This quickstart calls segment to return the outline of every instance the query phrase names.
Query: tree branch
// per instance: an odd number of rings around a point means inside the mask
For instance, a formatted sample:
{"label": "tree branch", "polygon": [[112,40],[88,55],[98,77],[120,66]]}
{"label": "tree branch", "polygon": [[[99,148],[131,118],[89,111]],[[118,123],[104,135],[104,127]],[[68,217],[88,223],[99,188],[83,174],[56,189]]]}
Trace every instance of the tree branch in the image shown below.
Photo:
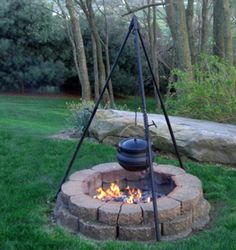
{"label": "tree branch", "polygon": [[126,13],[121,16],[123,17],[125,16],[133,13],[144,9],[149,7],[158,6],[164,6],[165,4],[166,3],[162,3],[158,2],[159,3],[154,3],[143,5],[143,6],[132,9],[131,9]]}

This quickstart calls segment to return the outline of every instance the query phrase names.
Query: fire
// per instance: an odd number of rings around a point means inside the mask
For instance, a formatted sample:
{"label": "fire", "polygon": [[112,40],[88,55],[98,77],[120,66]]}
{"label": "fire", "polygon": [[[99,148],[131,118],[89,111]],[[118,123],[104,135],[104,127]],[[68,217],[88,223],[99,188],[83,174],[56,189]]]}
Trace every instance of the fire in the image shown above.
{"label": "fire", "polygon": [[130,188],[128,185],[123,192],[120,190],[119,186],[114,183],[111,183],[109,188],[108,188],[105,190],[104,191],[101,187],[96,190],[97,192],[97,193],[94,197],[94,198],[99,199],[103,201],[108,201],[113,200],[118,201],[122,201],[122,202],[131,204],[132,203],[136,203],[140,202],[142,197],[142,191],[141,193],[140,189],[134,188]]}
{"label": "fire", "polygon": [[128,193],[128,198],[127,203],[137,203],[138,200],[139,202],[142,196],[142,194],[140,190],[140,189],[131,188],[128,186],[127,185],[126,189]]}
{"label": "fire", "polygon": [[111,183],[110,187],[107,189],[105,193],[109,196],[115,198],[120,196],[121,194],[120,188],[114,183]]}
{"label": "fire", "polygon": [[106,197],[106,191],[105,193],[101,187],[97,189],[97,193],[96,198],[99,199],[104,199],[102,198]]}

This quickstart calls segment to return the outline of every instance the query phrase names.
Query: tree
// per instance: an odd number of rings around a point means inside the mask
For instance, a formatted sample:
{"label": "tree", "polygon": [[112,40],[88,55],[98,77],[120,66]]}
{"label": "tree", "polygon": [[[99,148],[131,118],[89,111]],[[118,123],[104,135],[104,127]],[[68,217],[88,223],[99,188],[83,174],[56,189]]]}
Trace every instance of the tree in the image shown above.
{"label": "tree", "polygon": [[94,96],[96,101],[98,100],[100,91],[99,90],[99,79],[98,66],[97,53],[97,49],[95,40],[93,36],[93,34],[91,34],[92,46],[93,61],[93,65],[94,81]]}
{"label": "tree", "polygon": [[225,59],[231,64],[233,64],[233,49],[232,40],[231,25],[230,18],[229,1],[227,0],[222,1],[220,0],[215,0],[213,3],[213,30],[214,42],[213,53],[221,58]]}
{"label": "tree", "polygon": [[207,51],[207,43],[208,35],[209,23],[208,12],[209,4],[209,0],[203,0],[202,3],[202,17],[201,40],[201,50],[200,48],[201,53],[206,53]]}
{"label": "tree", "polygon": [[[80,7],[83,11],[86,17],[92,34],[96,45],[97,56],[98,70],[100,86],[101,90],[102,89],[105,83],[106,77],[106,73],[105,66],[103,60],[103,53],[101,39],[98,29],[96,24],[95,15],[92,5],[92,0],[77,0],[76,2],[78,3]],[[109,104],[110,102],[109,98],[108,91],[105,91],[104,96],[104,100],[105,104]]]}
{"label": "tree", "polygon": [[82,89],[82,99],[86,100],[90,100],[91,96],[90,82],[89,81],[87,65],[85,53],[84,48],[83,40],[81,32],[79,20],[78,20],[74,5],[72,0],[66,0],[66,6],[68,10],[70,17],[71,24],[73,33],[73,36],[75,47],[77,54],[78,63],[79,67],[79,71],[80,81]]}
{"label": "tree", "polygon": [[193,25],[194,11],[194,0],[188,0],[188,2],[186,10],[186,21],[188,34],[189,46],[191,57],[191,61],[193,65],[195,62],[195,58],[196,54],[195,49],[194,29]]}
{"label": "tree", "polygon": [[166,0],[166,5],[167,21],[172,35],[175,51],[177,65],[176,66],[180,69],[185,71],[189,71],[190,75],[192,75],[191,57],[190,52],[188,36],[188,33],[186,25],[186,20],[184,4],[183,0],[174,1],[168,0]]}
{"label": "tree", "polygon": [[[158,57],[158,51],[157,36],[158,36],[157,32],[159,29],[157,22],[156,13],[156,7],[154,4],[152,7],[148,7],[147,24],[148,22],[148,33],[150,48],[150,54],[152,67],[155,79],[158,89],[160,89],[159,76]],[[156,88],[154,88],[155,98],[155,99],[157,102],[157,108],[160,109],[160,103],[156,92]],[[151,2],[150,4],[150,0],[148,0],[147,3],[148,5],[156,3],[153,0]]]}
{"label": "tree", "polygon": [[[103,15],[104,19],[104,31],[105,43],[104,41],[105,53],[106,69],[107,75],[108,75],[110,71],[110,63],[109,46],[109,28],[108,19],[109,17],[107,11],[107,7],[104,0],[102,0],[102,2],[103,12],[101,9],[97,3],[97,5],[99,12]],[[110,79],[109,84],[109,91],[111,106],[114,107],[115,105],[115,103],[113,91],[112,81]]]}
{"label": "tree", "polygon": [[[51,6],[43,2],[42,1],[39,5],[37,0],[23,0],[21,1],[13,0],[1,1],[1,16],[0,31],[1,35],[0,42],[0,88],[3,90],[18,90],[22,93],[24,93],[26,88],[36,88],[42,85],[59,85],[63,83],[66,70],[65,64],[62,62],[66,59],[67,46],[67,42],[62,29],[61,28],[61,20],[57,16],[53,16]],[[61,52],[60,47],[63,42],[65,45],[65,50]]]}
{"label": "tree", "polygon": [[71,27],[71,26],[68,20],[69,19],[65,10],[60,1],[61,0],[56,0],[56,4],[59,8],[62,14],[62,16],[64,20],[65,30],[68,37],[69,38],[72,49],[74,63],[76,71],[79,80],[80,79],[81,79],[79,66],[78,63],[77,52],[75,42],[73,37],[73,33]]}
{"label": "tree", "polygon": [[[156,5],[163,5],[163,3],[157,3],[156,4],[154,0],[147,0],[146,4],[136,8],[132,9],[131,8],[127,0],[124,0],[124,3],[127,10],[127,13],[123,15],[123,16],[137,12],[143,10],[144,14],[145,17],[146,15],[146,19],[143,20],[144,32],[146,31],[147,32],[148,42],[145,42],[148,46],[150,54],[150,60],[152,68],[152,69],[158,89],[160,89],[159,75],[158,54],[158,45],[157,41],[158,37],[158,32],[160,36],[160,29],[157,22],[156,7]],[[157,108],[160,109],[160,105],[156,90],[156,88],[154,88],[155,100],[156,100]],[[146,11],[147,8],[147,13]]]}

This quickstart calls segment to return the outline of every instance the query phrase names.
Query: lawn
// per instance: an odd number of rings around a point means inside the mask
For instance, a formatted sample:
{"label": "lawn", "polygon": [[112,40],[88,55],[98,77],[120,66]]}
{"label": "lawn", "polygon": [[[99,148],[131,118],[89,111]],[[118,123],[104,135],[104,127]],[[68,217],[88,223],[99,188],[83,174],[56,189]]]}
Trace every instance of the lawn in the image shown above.
{"label": "lawn", "polygon": [[[73,235],[52,224],[49,219],[54,205],[51,201],[57,189],[66,165],[75,147],[76,141],[62,141],[49,139],[48,136],[68,127],[66,120],[66,103],[70,98],[0,96],[0,200],[0,250],[20,249],[24,250],[31,249],[81,249],[103,249],[107,250],[120,249],[192,249],[236,249],[236,171],[230,168],[211,164],[201,164],[185,160],[187,171],[197,176],[202,180],[205,197],[210,201],[212,208],[210,225],[205,229],[185,239],[174,242],[164,242],[147,244],[136,242],[127,242],[107,241],[99,242],[87,239],[79,235]],[[108,145],[98,145],[87,141],[83,145],[80,153],[72,171],[85,168],[89,168],[93,165],[102,162],[114,161],[116,154],[115,149]],[[177,160],[160,157],[156,160],[161,163],[170,163],[177,164]],[[92,157],[89,156],[92,151]]]}

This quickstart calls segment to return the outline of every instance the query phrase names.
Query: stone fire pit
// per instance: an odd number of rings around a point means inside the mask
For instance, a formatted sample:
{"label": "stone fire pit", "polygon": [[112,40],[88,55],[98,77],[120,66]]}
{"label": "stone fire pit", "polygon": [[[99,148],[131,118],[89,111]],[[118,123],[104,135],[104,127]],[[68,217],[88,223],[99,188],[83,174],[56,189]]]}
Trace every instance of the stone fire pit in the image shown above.
{"label": "stone fire pit", "polygon": [[[155,230],[153,218],[153,207],[152,202],[147,203],[129,204],[112,201],[106,202],[93,198],[98,187],[106,188],[111,182],[115,182],[121,187],[128,185],[142,189],[149,183],[144,172],[133,172],[127,171],[121,167],[118,163],[113,162],[94,166],[92,169],[78,171],[71,175],[68,181],[63,184],[61,191],[57,198],[56,205],[54,212],[56,222],[60,225],[75,233],[79,232],[86,236],[96,239],[103,240],[108,239],[148,241],[155,240]],[[194,230],[202,229],[208,223],[210,206],[208,202],[204,199],[200,180],[196,177],[187,173],[183,170],[177,167],[169,165],[158,165],[154,164],[155,184],[157,185],[157,189],[163,193],[163,197],[157,199],[161,236],[161,240],[172,240],[184,237],[191,233]]]}

